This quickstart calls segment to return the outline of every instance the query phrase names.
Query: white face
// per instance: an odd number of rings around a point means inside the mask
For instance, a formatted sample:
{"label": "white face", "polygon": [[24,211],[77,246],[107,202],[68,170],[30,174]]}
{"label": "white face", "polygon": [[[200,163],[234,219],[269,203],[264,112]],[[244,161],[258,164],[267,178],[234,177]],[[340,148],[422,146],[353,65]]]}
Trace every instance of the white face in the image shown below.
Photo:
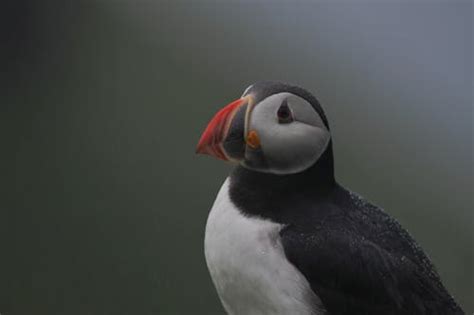
{"label": "white face", "polygon": [[330,140],[330,133],[319,115],[309,102],[298,96],[285,92],[271,95],[249,109],[249,115],[246,126],[246,134],[252,131],[256,132],[260,141],[259,149],[253,149],[247,145],[245,152],[245,158],[242,162],[243,166],[256,171],[278,174],[291,174],[301,172],[313,165],[320,157],[325,150]]}

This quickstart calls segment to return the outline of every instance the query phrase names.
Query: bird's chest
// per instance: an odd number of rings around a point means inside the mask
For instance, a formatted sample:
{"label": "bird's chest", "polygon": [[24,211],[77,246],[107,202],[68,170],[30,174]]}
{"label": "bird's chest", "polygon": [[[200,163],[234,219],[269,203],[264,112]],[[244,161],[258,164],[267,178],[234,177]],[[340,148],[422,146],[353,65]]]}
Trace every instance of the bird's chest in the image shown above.
{"label": "bird's chest", "polygon": [[316,314],[318,300],[310,288],[308,283],[302,274],[286,260],[279,238],[279,232],[283,225],[266,220],[244,216],[233,204],[228,197],[228,181],[223,185],[210,213],[206,227],[205,244],[205,255],[210,273],[219,295],[227,312],[233,314]]}

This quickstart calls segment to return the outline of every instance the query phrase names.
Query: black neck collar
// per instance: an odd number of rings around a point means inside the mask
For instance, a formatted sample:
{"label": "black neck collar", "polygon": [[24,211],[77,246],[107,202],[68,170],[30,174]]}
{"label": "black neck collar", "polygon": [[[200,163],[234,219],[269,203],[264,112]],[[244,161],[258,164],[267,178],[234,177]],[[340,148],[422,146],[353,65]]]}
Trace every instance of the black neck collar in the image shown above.
{"label": "black neck collar", "polygon": [[229,191],[231,200],[244,214],[265,217],[269,217],[278,221],[282,221],[278,217],[282,215],[289,203],[297,203],[303,199],[320,200],[326,198],[333,190],[336,185],[334,177],[334,171],[332,147],[332,142],[330,142],[325,151],[315,164],[306,170],[300,173],[287,175],[279,175],[263,173],[250,170],[240,166],[235,168],[230,177],[230,187]]}

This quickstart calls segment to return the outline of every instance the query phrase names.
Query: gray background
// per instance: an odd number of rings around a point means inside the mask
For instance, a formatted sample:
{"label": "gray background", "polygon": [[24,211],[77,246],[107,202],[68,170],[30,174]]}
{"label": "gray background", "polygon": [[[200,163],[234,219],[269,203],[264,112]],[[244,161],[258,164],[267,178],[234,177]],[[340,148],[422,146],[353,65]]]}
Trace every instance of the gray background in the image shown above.
{"label": "gray background", "polygon": [[238,97],[246,86],[259,79],[274,79],[296,83],[314,92],[325,107],[333,132],[337,177],[340,182],[381,206],[401,221],[432,258],[448,288],[469,314],[473,312],[472,189],[472,2],[397,1],[293,3],[261,2],[91,1],[74,2],[24,1],[1,2],[0,179],[0,313],[5,314],[223,314],[207,272],[203,254],[204,228],[209,208],[231,165],[194,154],[195,145],[208,120],[219,108]]}

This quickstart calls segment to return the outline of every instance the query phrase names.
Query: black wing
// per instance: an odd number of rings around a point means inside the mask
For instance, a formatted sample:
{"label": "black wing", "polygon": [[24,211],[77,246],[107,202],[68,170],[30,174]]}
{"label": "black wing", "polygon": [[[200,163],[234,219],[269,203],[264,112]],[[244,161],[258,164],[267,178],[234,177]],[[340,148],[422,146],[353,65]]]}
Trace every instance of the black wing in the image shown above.
{"label": "black wing", "polygon": [[380,209],[366,202],[359,197],[344,190],[348,198],[336,198],[345,201],[338,204],[326,204],[325,217],[317,217],[318,222],[309,222],[299,225],[295,223],[287,226],[280,232],[285,253],[290,262],[296,266],[308,280],[312,289],[319,297],[330,314],[366,314],[464,314],[443,286],[431,262],[408,234],[399,224]]}

